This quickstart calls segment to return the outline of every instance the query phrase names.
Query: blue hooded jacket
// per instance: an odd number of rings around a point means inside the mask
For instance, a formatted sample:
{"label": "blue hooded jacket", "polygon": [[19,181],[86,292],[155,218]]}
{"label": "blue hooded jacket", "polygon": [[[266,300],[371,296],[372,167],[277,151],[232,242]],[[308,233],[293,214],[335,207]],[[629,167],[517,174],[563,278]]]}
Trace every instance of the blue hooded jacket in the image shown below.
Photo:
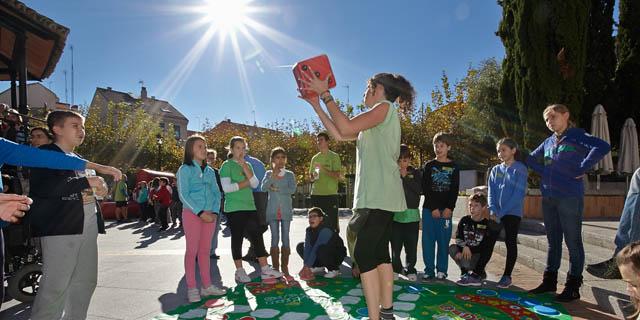
{"label": "blue hooded jacket", "polygon": [[582,177],[577,179],[589,170],[610,151],[610,145],[603,140],[586,133],[582,128],[569,128],[561,137],[553,134],[549,137],[528,156],[526,162],[528,166],[542,176],[541,189],[543,197],[584,197],[584,186]]}

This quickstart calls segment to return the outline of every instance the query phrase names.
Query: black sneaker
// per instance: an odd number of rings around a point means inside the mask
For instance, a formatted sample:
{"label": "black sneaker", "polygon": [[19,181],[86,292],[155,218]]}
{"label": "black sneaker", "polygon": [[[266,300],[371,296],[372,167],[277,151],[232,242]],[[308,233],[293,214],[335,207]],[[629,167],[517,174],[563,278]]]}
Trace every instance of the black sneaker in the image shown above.
{"label": "black sneaker", "polygon": [[596,277],[604,279],[622,279],[618,266],[613,258],[608,260],[607,260],[597,264],[589,265],[586,267],[587,272]]}

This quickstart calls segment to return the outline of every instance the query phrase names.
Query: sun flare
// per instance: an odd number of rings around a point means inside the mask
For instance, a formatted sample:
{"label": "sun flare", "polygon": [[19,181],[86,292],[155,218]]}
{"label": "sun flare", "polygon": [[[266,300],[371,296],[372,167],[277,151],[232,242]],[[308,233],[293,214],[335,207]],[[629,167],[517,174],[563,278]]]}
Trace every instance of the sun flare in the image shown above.
{"label": "sun flare", "polygon": [[218,28],[225,33],[232,33],[244,26],[248,18],[248,14],[250,10],[249,1],[245,0],[208,0],[204,8],[207,21],[213,26]]}

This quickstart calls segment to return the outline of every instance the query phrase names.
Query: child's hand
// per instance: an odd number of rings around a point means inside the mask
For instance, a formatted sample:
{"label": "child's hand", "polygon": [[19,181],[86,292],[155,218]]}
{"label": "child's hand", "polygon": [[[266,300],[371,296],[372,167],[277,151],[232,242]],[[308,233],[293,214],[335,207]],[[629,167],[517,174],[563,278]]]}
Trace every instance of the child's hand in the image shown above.
{"label": "child's hand", "polygon": [[208,223],[214,223],[216,220],[216,215],[215,215],[209,211],[204,211],[200,216],[200,218],[203,222]]}
{"label": "child's hand", "polygon": [[451,218],[452,214],[452,211],[448,208],[446,208],[442,213],[442,218],[447,219]]}
{"label": "child's hand", "polygon": [[436,209],[432,211],[432,218],[436,219],[441,217],[441,213],[439,209]]}
{"label": "child's hand", "polygon": [[462,253],[462,257],[467,260],[470,260],[472,256],[471,249],[470,251],[469,247],[464,247]]}

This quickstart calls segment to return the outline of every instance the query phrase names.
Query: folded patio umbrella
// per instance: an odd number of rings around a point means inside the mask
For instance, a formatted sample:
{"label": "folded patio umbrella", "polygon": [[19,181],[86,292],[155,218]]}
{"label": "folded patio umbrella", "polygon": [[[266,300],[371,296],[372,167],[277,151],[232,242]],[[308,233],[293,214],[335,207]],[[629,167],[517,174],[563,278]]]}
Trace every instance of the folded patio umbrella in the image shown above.
{"label": "folded patio umbrella", "polygon": [[[610,143],[610,139],[609,130],[606,113],[602,105],[598,104],[595,108],[592,114],[591,134],[609,143]],[[604,175],[610,174],[613,170],[613,163],[610,151],[607,155],[594,166],[597,176],[597,182],[596,189],[599,190],[600,188],[600,174],[606,174]]]}
{"label": "folded patio umbrella", "polygon": [[638,137],[636,125],[632,118],[627,118],[621,131],[620,147],[617,168],[617,173],[631,175],[640,165],[640,155]]}

